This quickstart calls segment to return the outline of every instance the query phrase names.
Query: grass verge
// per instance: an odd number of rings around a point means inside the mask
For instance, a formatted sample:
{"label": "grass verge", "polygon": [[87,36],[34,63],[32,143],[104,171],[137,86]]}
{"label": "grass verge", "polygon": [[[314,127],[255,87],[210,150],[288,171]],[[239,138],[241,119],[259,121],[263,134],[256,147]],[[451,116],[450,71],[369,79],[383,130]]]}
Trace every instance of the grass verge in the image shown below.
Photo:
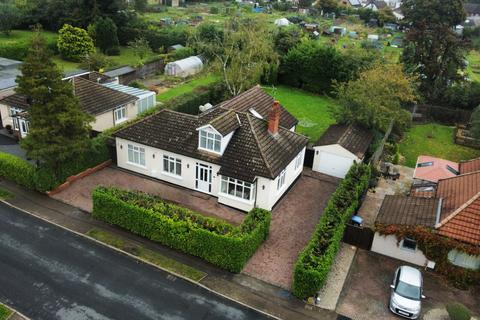
{"label": "grass verge", "polygon": [[4,320],[8,319],[13,312],[12,310],[5,306],[1,304],[0,305],[0,320]]}
{"label": "grass verge", "polygon": [[135,244],[128,243],[123,239],[109,232],[97,229],[93,229],[87,232],[87,235],[97,240],[125,251],[158,266],[186,277],[194,281],[199,281],[207,274],[203,272],[164,256],[158,253]]}
{"label": "grass verge", "polygon": [[337,102],[333,99],[328,97],[315,94],[286,86],[279,86],[274,89],[267,87],[263,89],[281,103],[291,114],[297,118],[299,122],[296,131],[307,136],[311,142],[316,142],[331,124],[336,123],[331,114],[331,110],[337,106]]}
{"label": "grass verge", "polygon": [[399,146],[400,148],[400,152],[405,158],[405,165],[409,167],[415,167],[417,159],[419,155],[427,155],[437,157],[456,162],[470,159],[480,157],[480,150],[475,149],[455,144],[453,136],[454,132],[454,128],[438,124],[415,125],[406,133]]}
{"label": "grass verge", "polygon": [[156,96],[157,101],[161,102],[165,102],[181,95],[192,91],[196,88],[201,86],[205,86],[215,82],[219,79],[218,76],[211,74],[207,74],[205,75],[180,84],[161,93]]}
{"label": "grass verge", "polygon": [[0,188],[0,200],[5,200],[13,197],[13,194],[12,194],[8,191],[4,189]]}

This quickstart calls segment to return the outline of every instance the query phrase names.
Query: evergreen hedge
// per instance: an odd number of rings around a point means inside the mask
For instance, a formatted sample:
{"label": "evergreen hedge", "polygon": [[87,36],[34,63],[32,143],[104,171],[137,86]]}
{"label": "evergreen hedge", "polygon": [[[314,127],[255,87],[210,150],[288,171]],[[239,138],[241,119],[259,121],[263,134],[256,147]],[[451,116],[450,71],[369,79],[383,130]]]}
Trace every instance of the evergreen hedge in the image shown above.
{"label": "evergreen hedge", "polygon": [[35,167],[31,164],[25,160],[13,155],[1,152],[0,153],[0,176],[5,178],[30,189],[34,189],[35,187],[34,183],[35,179]]}
{"label": "evergreen hedge", "polygon": [[121,190],[114,188],[99,187],[93,191],[93,216],[108,223],[119,226],[134,233],[192,255],[200,257],[215,265],[232,272],[240,272],[248,260],[268,236],[271,217],[271,212],[256,208],[249,212],[241,225],[234,226],[217,219],[206,217],[189,209],[164,201],[160,198],[139,192]]}
{"label": "evergreen hedge", "polygon": [[361,198],[368,187],[370,176],[370,166],[363,164],[354,164],[331,197],[317,226],[310,241],[300,254],[294,268],[293,283],[292,293],[299,298],[306,298],[313,295],[321,289],[325,282],[341,242],[347,222],[358,207]]}

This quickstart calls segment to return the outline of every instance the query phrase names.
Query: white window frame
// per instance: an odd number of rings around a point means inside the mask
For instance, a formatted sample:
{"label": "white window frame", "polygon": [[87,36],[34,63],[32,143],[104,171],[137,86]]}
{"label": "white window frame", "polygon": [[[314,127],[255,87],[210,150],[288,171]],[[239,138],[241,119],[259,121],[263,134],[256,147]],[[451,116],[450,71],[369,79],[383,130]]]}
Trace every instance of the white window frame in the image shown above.
{"label": "white window frame", "polygon": [[[182,160],[178,158],[164,154],[162,163],[163,171],[164,174],[172,176],[177,177],[177,178],[182,176]],[[167,166],[165,165],[166,163],[167,161]]]}
{"label": "white window frame", "polygon": [[10,116],[12,119],[13,124],[13,128],[16,130],[20,130],[19,124],[18,122],[18,118],[14,116],[16,116],[19,113],[23,112],[23,109],[16,107],[10,107]]}
{"label": "white window frame", "polygon": [[480,270],[480,256],[469,255],[468,253],[459,250],[453,249],[448,254],[448,259],[451,264],[464,268],[474,270]]}
{"label": "white window frame", "polygon": [[[416,240],[409,238],[406,238],[402,239],[400,246],[402,250],[410,251],[411,252],[415,252],[417,250],[418,246],[418,244]],[[415,247],[414,249],[405,246],[405,240],[410,241],[415,243]]]}
{"label": "white window frame", "polygon": [[278,175],[277,182],[277,191],[278,191],[282,190],[285,185],[286,169],[285,169]]}
{"label": "white window frame", "polygon": [[301,152],[295,159],[295,170],[299,170],[298,169],[303,167],[303,152]]}
{"label": "white window frame", "polygon": [[[224,176],[222,176],[221,179],[220,194],[229,198],[235,199],[236,200],[250,203],[254,201],[255,197],[255,184],[232,178]],[[234,194],[230,194],[229,190],[233,185]],[[249,197],[245,199],[246,191],[249,190]]]}
{"label": "white window frame", "polygon": [[126,106],[122,106],[115,109],[114,110],[114,123],[117,124],[121,123],[127,120],[126,111]]}
{"label": "white window frame", "polygon": [[146,167],[146,161],[145,148],[131,144],[127,144],[127,162],[132,165],[138,166],[144,168]]}
{"label": "white window frame", "polygon": [[[222,145],[222,136],[219,134],[212,132],[209,130],[205,130],[201,129],[203,130],[199,130],[199,149],[220,154],[221,153]],[[211,145],[209,148],[209,144]],[[216,147],[218,147],[218,151],[217,149]]]}

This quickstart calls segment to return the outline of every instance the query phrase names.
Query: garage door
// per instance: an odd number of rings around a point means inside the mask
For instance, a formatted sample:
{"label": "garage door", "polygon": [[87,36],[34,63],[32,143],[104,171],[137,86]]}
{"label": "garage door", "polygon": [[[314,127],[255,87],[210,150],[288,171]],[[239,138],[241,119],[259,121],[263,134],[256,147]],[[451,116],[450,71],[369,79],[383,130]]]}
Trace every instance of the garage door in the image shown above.
{"label": "garage door", "polygon": [[344,157],[323,151],[321,151],[319,155],[320,157],[320,162],[319,166],[318,171],[332,176],[340,178],[344,178],[353,163],[352,159]]}

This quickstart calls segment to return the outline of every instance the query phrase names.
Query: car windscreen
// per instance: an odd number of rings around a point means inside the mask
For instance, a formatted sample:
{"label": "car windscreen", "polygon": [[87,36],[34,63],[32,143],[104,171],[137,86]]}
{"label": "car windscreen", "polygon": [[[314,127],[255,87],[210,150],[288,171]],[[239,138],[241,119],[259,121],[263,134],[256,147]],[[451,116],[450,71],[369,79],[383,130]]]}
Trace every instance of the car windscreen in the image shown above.
{"label": "car windscreen", "polygon": [[421,293],[420,287],[411,285],[401,281],[398,281],[397,288],[396,286],[395,292],[401,296],[409,299],[418,300],[420,299]]}

